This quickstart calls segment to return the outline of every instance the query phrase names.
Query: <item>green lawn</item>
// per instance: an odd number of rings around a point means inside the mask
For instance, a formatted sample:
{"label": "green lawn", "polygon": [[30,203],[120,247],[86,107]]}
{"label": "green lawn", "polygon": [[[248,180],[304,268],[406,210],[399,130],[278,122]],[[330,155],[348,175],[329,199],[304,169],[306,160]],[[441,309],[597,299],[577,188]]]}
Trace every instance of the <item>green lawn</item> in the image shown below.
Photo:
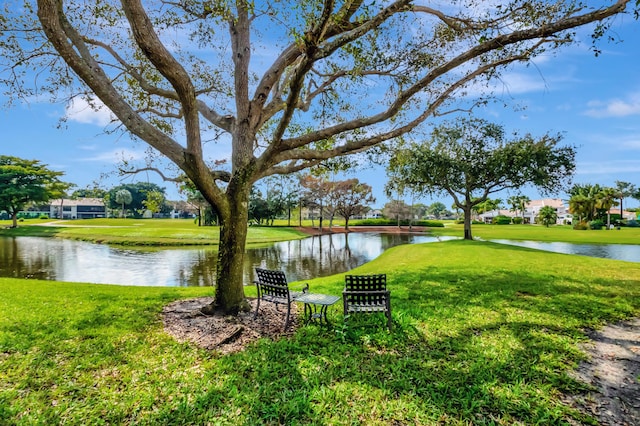
{"label": "green lawn", "polygon": [[[358,424],[560,424],[569,420],[592,423],[562,403],[561,392],[579,392],[585,388],[567,374],[584,356],[577,344],[586,338],[582,330],[640,314],[640,264],[550,253],[482,242],[454,241],[397,247],[351,273],[387,272],[392,296],[394,330],[387,332],[380,317],[376,325],[344,327],[338,304],[329,310],[335,328],[303,327],[292,337],[279,341],[261,340],[241,353],[224,356],[174,341],[163,332],[159,314],[163,305],[175,299],[211,294],[211,288],[148,288],[0,279],[0,423],[24,425],[43,424]],[[339,275],[310,281],[312,291],[340,294],[343,277]]]}
{"label": "green lawn", "polygon": [[[585,243],[590,244],[640,244],[640,228],[623,227],[619,230],[575,230],[566,225],[545,227],[540,225],[481,225],[472,225],[472,233],[474,237],[486,240],[498,239],[527,240],[536,241]],[[443,235],[463,237],[464,233],[463,225],[450,223],[446,224],[445,228],[432,228],[431,232],[435,235]]]}
{"label": "green lawn", "polygon": [[[42,221],[37,218],[20,223],[17,229],[0,229],[0,236],[53,236],[100,243],[130,245],[172,246],[189,245],[217,245],[219,241],[219,227],[200,227],[191,219],[95,219],[60,221]],[[308,236],[290,228],[278,227],[249,227],[247,244],[258,244],[304,238]],[[11,221],[0,221],[0,227],[9,225]],[[41,226],[44,222],[48,226]]]}

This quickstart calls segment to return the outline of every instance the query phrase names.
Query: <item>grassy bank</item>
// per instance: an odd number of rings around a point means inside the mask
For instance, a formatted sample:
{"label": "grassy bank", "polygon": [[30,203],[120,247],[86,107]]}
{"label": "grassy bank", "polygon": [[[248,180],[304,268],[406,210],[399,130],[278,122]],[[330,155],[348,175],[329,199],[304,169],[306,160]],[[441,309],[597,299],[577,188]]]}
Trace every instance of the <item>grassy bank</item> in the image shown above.
{"label": "grassy bank", "polygon": [[[382,327],[343,327],[338,305],[329,309],[334,328],[302,327],[293,337],[275,342],[263,339],[240,354],[223,356],[174,341],[163,332],[159,317],[162,306],[171,300],[210,294],[211,288],[147,288],[0,279],[0,418],[10,424],[265,424],[514,424],[556,424],[572,418],[588,422],[561,402],[560,392],[578,392],[583,387],[566,374],[583,356],[577,344],[584,339],[583,329],[640,314],[640,264],[555,254],[480,242],[453,241],[393,248],[374,261],[351,272],[386,272],[389,277],[395,325],[391,334]],[[310,281],[312,290],[339,295],[342,285],[341,275]]]}
{"label": "grassy bank", "polygon": [[[623,227],[619,230],[575,230],[570,226],[563,225],[546,227],[539,225],[482,225],[472,225],[472,233],[475,238],[480,238],[484,240],[502,239],[556,242],[564,242],[594,244],[640,244],[640,228],[631,228]],[[446,228],[434,228],[430,231],[435,235],[442,235],[464,237],[464,229],[462,224],[447,223]]]}
{"label": "grassy bank", "polygon": [[[93,219],[66,221],[53,221],[45,222],[35,219],[20,223],[19,227],[14,229],[0,229],[0,236],[17,236],[58,237],[107,244],[159,246],[208,245],[217,245],[219,241],[219,230],[218,226],[208,227],[200,227],[191,219]],[[290,228],[249,227],[247,244],[259,244],[303,238],[308,236]]]}

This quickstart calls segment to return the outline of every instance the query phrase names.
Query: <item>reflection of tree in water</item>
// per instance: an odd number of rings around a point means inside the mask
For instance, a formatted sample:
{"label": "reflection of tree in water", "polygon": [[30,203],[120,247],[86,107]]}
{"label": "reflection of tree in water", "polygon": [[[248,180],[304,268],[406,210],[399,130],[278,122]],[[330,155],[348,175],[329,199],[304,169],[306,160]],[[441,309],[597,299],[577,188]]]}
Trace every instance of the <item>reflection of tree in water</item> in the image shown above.
{"label": "reflection of tree in water", "polygon": [[296,240],[275,244],[271,247],[248,251],[245,261],[245,277],[250,277],[249,282],[253,280],[253,268],[257,266],[268,269],[278,269],[284,271],[289,281],[295,281],[320,277],[347,271],[366,262],[368,257],[362,254],[355,255],[350,248],[347,234],[330,234],[328,235],[311,237],[303,240]]}
{"label": "reflection of tree in water", "polygon": [[[99,278],[104,282],[132,285],[215,286],[215,270],[218,253],[215,249],[125,249],[67,240],[19,237],[15,238],[0,238],[0,276],[86,282]],[[270,246],[247,250],[244,262],[244,283],[252,286],[256,267],[283,270],[291,282],[346,272],[377,257],[385,250],[396,245],[413,242],[416,237],[407,235],[367,233],[351,234],[330,234],[274,244]]]}
{"label": "reflection of tree in water", "polygon": [[0,238],[0,276],[16,278],[28,278],[48,280],[52,280],[56,279],[54,269],[55,260],[52,256],[56,253],[45,254],[38,256],[24,256],[23,253],[35,250],[41,251],[43,247],[41,239],[37,240],[26,238]]}
{"label": "reflection of tree in water", "polygon": [[413,236],[409,234],[380,234],[380,240],[382,251],[399,245],[412,243]]}
{"label": "reflection of tree in water", "polygon": [[176,272],[177,280],[180,286],[215,286],[215,272],[218,250],[204,249],[206,250],[197,250],[192,262],[193,263],[181,265]]}

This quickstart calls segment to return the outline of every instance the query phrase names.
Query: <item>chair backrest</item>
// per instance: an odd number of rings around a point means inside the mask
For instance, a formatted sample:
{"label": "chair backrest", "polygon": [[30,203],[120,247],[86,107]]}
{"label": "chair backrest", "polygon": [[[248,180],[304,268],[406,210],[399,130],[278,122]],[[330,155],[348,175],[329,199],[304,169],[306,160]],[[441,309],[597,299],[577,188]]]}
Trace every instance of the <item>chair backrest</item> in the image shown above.
{"label": "chair backrest", "polygon": [[386,290],[386,274],[375,274],[371,275],[345,275],[345,289],[348,291],[381,291]]}
{"label": "chair backrest", "polygon": [[356,304],[378,305],[385,304],[388,294],[386,291],[386,274],[375,274],[371,275],[345,275],[345,292],[346,302]]}
{"label": "chair backrest", "polygon": [[289,292],[288,285],[285,273],[283,271],[275,270],[268,270],[260,268],[255,268],[258,279],[257,283],[260,294],[260,296],[267,295],[289,299]]}

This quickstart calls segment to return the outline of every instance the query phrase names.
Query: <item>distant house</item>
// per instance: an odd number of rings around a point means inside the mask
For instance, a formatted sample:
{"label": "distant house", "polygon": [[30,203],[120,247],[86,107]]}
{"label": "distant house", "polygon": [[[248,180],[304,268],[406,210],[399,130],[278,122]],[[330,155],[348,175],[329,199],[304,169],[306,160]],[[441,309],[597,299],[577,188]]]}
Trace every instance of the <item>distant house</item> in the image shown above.
{"label": "distant house", "polygon": [[49,217],[51,218],[64,219],[77,219],[100,218],[106,217],[106,208],[104,200],[96,198],[80,198],[76,199],[59,199],[51,201]]}
{"label": "distant house", "polygon": [[[635,212],[631,212],[624,210],[623,211],[622,218],[628,220],[633,220],[637,219],[637,213]],[[609,210],[609,214],[614,215],[620,215],[620,209],[615,207],[613,207]]]}
{"label": "distant house", "polygon": [[364,216],[365,219],[378,219],[383,218],[383,215],[381,210],[379,209],[372,209],[368,211]]}
{"label": "distant house", "polygon": [[[479,220],[483,221],[485,223],[492,223],[494,218],[498,216],[516,217],[515,216],[514,212],[507,210],[501,209],[499,210],[494,210],[485,212],[479,215]],[[518,216],[520,216],[520,212],[518,212]]]}
{"label": "distant house", "polygon": [[557,216],[557,224],[571,224],[573,217],[569,210],[569,206],[564,204],[563,200],[555,198],[545,198],[547,199],[533,200],[526,204],[525,209],[525,222],[528,218],[529,223],[534,223],[542,207],[549,206],[555,209]]}
{"label": "distant house", "polygon": [[536,223],[536,220],[542,207],[549,206],[555,209],[557,216],[556,224],[571,224],[573,217],[569,211],[569,207],[565,205],[563,200],[554,198],[547,198],[545,199],[533,200],[526,204],[525,207],[524,213],[520,211],[516,212],[508,210],[497,210],[486,212],[480,215],[479,218],[486,223],[491,223],[494,218],[499,215],[510,217],[524,217],[524,223]]}

